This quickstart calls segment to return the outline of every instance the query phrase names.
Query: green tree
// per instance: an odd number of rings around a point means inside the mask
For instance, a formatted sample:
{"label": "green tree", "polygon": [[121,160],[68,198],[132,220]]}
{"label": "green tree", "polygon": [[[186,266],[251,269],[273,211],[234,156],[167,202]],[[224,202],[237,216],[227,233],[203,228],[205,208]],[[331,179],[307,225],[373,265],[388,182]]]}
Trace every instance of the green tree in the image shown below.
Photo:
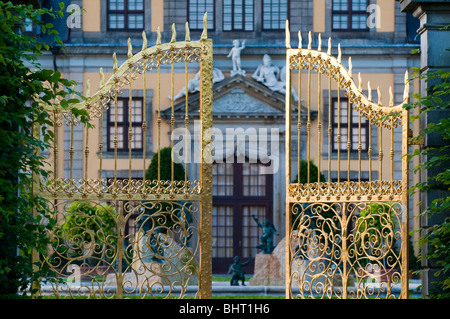
{"label": "green tree", "polygon": [[[71,92],[70,88],[76,83],[63,79],[60,72],[43,69],[37,60],[44,50],[49,50],[50,46],[37,37],[27,35],[22,32],[26,20],[40,27],[41,33],[53,37],[55,46],[61,46],[62,42],[52,24],[44,21],[43,16],[54,18],[63,16],[63,4],[58,12],[48,9],[35,9],[30,5],[17,5],[0,1],[0,294],[14,294],[28,286],[30,282],[40,277],[40,273],[33,270],[30,255],[34,248],[41,253],[45,252],[48,241],[45,235],[45,229],[52,227],[55,223],[49,212],[47,203],[44,199],[34,195],[31,191],[36,186],[33,182],[33,173],[47,177],[48,172],[43,169],[44,158],[35,150],[42,151],[48,147],[53,138],[53,131],[46,128],[53,126],[43,105],[54,105],[56,97],[62,99]],[[41,140],[32,135],[34,126],[40,127]],[[68,106],[69,101],[65,101],[61,106]],[[32,214],[33,208],[37,214]],[[41,222],[45,217],[46,223]],[[38,95],[41,103],[37,100]]]}
{"label": "green tree", "polygon": [[[153,157],[146,173],[146,179],[151,181],[151,186],[155,186],[158,179],[158,163],[159,167],[160,181],[165,181],[164,188],[170,185],[166,183],[171,181],[172,175],[172,151],[171,147],[166,147],[159,150],[159,156],[157,152]],[[155,204],[151,212],[147,212],[158,226],[160,231],[165,232],[174,225],[180,222],[180,206],[174,201],[162,201]],[[183,165],[180,163],[173,163],[173,180],[176,185],[185,180],[185,171]],[[145,218],[140,219],[146,229],[150,223]],[[187,220],[190,221],[191,219],[188,213],[185,212]]]}
{"label": "green tree", "polygon": [[[160,172],[160,180],[165,181],[170,181],[172,172],[171,168],[172,166],[172,162],[171,147],[166,147],[159,150],[159,154]],[[158,153],[153,156],[147,171],[146,174],[146,179],[149,180],[154,181],[158,179]],[[180,163],[174,163],[174,181],[184,181],[185,177],[185,173],[183,165]]]}
{"label": "green tree", "polygon": [[[300,165],[300,183],[307,183],[307,176],[308,162],[305,160],[301,160]],[[312,183],[317,182],[318,170],[317,166],[311,161],[309,162],[310,176],[310,182]],[[320,182],[325,182],[326,180],[323,174],[321,172],[320,174]],[[298,183],[298,173],[293,181],[293,183]]]}

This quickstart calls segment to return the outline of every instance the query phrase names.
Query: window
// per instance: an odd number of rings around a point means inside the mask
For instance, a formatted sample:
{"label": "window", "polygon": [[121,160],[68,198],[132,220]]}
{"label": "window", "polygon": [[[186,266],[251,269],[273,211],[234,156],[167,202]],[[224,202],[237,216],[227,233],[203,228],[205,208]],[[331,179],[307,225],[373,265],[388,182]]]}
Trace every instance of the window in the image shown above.
{"label": "window", "polygon": [[263,30],[285,30],[285,22],[288,17],[288,0],[263,0]]}
{"label": "window", "polygon": [[[129,120],[129,98],[117,98],[117,150],[124,152],[129,150],[128,133],[130,125]],[[132,106],[131,115],[131,124],[132,132],[131,149],[139,151],[143,149],[143,132],[142,128],[143,116],[143,99],[133,98],[131,108]],[[108,140],[107,147],[108,151],[114,151],[115,149],[114,141],[115,133],[115,112],[116,112],[114,103],[111,103],[109,109],[107,119]]]}
{"label": "window", "polygon": [[[220,163],[214,162],[212,166],[213,188],[212,231],[213,242],[212,247],[212,267],[214,273],[226,273],[235,256],[246,258],[256,255],[260,237],[263,231],[252,217],[256,216],[262,224],[266,218],[271,219],[272,213],[273,191],[273,175],[261,173],[270,164],[254,163],[248,163],[248,157],[244,163],[239,163],[235,157],[234,163]],[[253,268],[255,264],[252,262],[246,267]]]}
{"label": "window", "polygon": [[144,29],[144,0],[108,0],[107,14],[108,20],[108,29],[111,30],[140,30],[140,31]]}
{"label": "window", "polygon": [[191,30],[203,30],[203,21],[204,13],[206,12],[208,13],[207,20],[207,30],[214,30],[214,0],[189,0],[188,9],[188,14],[189,26]]}
{"label": "window", "polygon": [[354,30],[368,30],[367,21],[368,13],[366,12],[367,8],[367,0],[333,0],[332,15],[332,29],[335,30],[347,31]]}
{"label": "window", "polygon": [[253,0],[223,0],[223,31],[253,31],[254,18],[253,17],[254,5]]}
{"label": "window", "polygon": [[[358,152],[359,138],[361,138],[361,148],[363,152],[368,150],[368,143],[369,125],[368,121],[353,108],[351,106],[351,115],[349,119],[349,107],[347,98],[340,98],[340,109],[338,109],[338,99],[336,98],[332,100],[332,139],[331,137],[332,145],[332,151],[337,152],[339,148],[341,152],[347,152],[347,143],[350,138],[351,145],[350,152]],[[361,134],[359,134],[359,118],[361,118]],[[338,143],[337,138],[340,130],[340,143]],[[348,122],[350,119],[350,132],[348,132]],[[339,119],[338,111],[340,111],[340,117]],[[340,119],[340,125],[338,124]]]}

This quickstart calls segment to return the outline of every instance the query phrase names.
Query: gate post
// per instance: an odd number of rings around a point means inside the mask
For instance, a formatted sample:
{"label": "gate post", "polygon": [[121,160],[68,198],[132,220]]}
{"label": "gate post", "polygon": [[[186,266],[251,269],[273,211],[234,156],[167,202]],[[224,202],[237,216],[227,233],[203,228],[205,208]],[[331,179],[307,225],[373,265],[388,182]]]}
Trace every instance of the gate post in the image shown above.
{"label": "gate post", "polygon": [[[198,295],[200,299],[212,299],[212,200],[212,150],[211,146],[212,140],[212,89],[213,61],[212,40],[206,38],[206,24],[201,39],[202,43],[200,69],[201,78],[200,101],[201,127],[201,150],[200,173],[201,196],[200,209],[199,242],[200,242],[199,271],[199,280]],[[206,13],[204,19],[206,21]]]}
{"label": "gate post", "polygon": [[[289,197],[289,185],[291,181],[291,129],[291,77],[290,58],[289,60],[290,41],[289,24],[287,19],[286,22],[286,47],[287,51],[286,66],[286,86],[285,109],[285,161],[286,187],[286,198]],[[286,299],[292,299],[291,278],[291,248],[290,246],[292,233],[291,232],[291,224],[290,201],[287,198],[286,202],[286,223],[285,227],[286,229],[285,252],[285,289]]]}
{"label": "gate post", "polygon": [[[409,126],[409,111],[405,108],[402,112],[402,186],[402,216],[401,235],[402,241],[401,246],[402,264],[401,275],[402,273],[401,284],[401,293],[400,298],[405,299],[409,298],[409,277],[408,273],[409,269],[409,229],[408,225],[409,219],[409,200],[408,196],[409,182],[409,167],[408,150],[409,142],[408,144]],[[404,102],[409,103],[408,89],[409,84],[407,83],[408,79],[408,73],[405,74],[405,87]]]}

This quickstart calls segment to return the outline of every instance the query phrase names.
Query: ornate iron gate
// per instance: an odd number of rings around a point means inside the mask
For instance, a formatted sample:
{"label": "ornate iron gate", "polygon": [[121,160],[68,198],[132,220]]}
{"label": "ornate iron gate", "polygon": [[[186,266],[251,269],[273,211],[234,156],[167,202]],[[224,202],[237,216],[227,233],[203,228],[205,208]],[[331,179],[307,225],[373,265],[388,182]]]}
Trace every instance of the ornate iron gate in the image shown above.
{"label": "ornate iron gate", "polygon": [[[81,295],[93,298],[121,298],[133,295],[144,297],[182,297],[191,292],[198,298],[211,298],[211,253],[212,165],[204,160],[210,157],[212,114],[212,41],[207,39],[205,14],[203,32],[199,41],[191,41],[189,28],[186,22],[185,41],[177,42],[174,25],[170,43],[162,44],[158,28],[156,46],[147,48],[147,40],[144,32],[142,50],[133,55],[129,39],[128,44],[128,58],[119,68],[115,53],[113,57],[114,66],[112,75],[106,83],[100,69],[100,89],[94,94],[87,93],[87,100],[73,106],[88,111],[90,126],[80,127],[80,122],[69,109],[59,108],[49,110],[54,129],[54,145],[49,151],[50,173],[48,177],[34,176],[40,186],[35,192],[48,199],[57,219],[57,225],[49,235],[53,243],[42,257],[35,252],[32,257],[48,270],[47,284],[34,283],[41,293],[70,297]],[[188,74],[199,67],[200,85],[200,130],[200,155],[197,162],[187,158],[189,152],[185,149],[184,178],[176,177],[177,164],[171,161],[169,177],[162,172],[162,125],[161,112],[163,97],[175,96],[175,68],[184,69],[186,110],[184,120],[186,147],[190,147],[187,137],[194,124],[189,113],[189,84]],[[149,178],[146,173],[150,160],[145,157],[152,142],[146,133],[151,129],[156,136],[157,177]],[[149,102],[148,84],[153,81],[156,91],[152,106],[157,120],[149,122],[146,106]],[[173,132],[175,123],[173,97],[171,104],[172,116],[165,131]],[[82,176],[76,179],[74,168],[81,166]],[[64,173],[60,167],[61,160],[69,164]],[[77,159],[76,154],[82,148],[82,159]],[[141,123],[135,124],[137,118],[143,119]],[[34,133],[38,136],[40,128],[36,128]],[[188,172],[194,172],[194,176],[188,176]],[[66,142],[62,143],[64,133]],[[173,149],[174,140],[170,142]]]}
{"label": "ornate iron gate", "polygon": [[[317,51],[311,48],[312,41],[310,32],[307,48],[302,48],[302,39],[299,31],[299,48],[290,48],[290,35],[287,21],[286,30],[286,194],[286,234],[290,241],[286,246],[286,298],[348,298],[395,297],[394,290],[401,285],[400,298],[408,298],[408,164],[407,160],[408,112],[401,107],[408,102],[409,88],[406,73],[403,103],[394,107],[392,89],[388,106],[383,106],[379,89],[377,103],[372,100],[372,91],[368,82],[368,96],[364,95],[360,74],[357,85],[352,77],[351,57],[346,68],[341,61],[341,49],[338,45],[338,58],[331,56],[331,39],[329,39],[327,52],[322,52],[320,34]],[[401,154],[401,179],[394,179],[394,157]],[[399,150],[394,142],[394,129],[401,128],[402,144]],[[293,86],[297,89],[299,105],[292,104],[291,95]],[[299,173],[296,181],[292,171]]]}

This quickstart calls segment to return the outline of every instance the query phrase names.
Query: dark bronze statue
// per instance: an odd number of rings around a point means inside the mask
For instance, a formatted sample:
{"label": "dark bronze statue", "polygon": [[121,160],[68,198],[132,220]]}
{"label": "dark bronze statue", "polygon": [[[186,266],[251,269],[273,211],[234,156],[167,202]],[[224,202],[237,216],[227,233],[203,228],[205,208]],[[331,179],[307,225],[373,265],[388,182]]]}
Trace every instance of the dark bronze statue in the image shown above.
{"label": "dark bronze statue", "polygon": [[234,257],[234,262],[230,267],[228,271],[228,274],[232,273],[232,276],[230,281],[230,285],[234,286],[238,286],[239,285],[238,281],[240,280],[242,281],[242,285],[245,286],[245,270],[242,270],[242,267],[244,267],[249,264],[252,259],[253,258],[251,258],[245,262],[241,263],[240,264],[240,259],[239,255]]}
{"label": "dark bronze statue", "polygon": [[263,229],[263,233],[260,237],[260,244],[256,247],[261,250],[262,250],[263,254],[270,254],[273,252],[274,248],[274,240],[273,238],[274,234],[279,235],[274,226],[268,219],[265,219],[264,224],[261,224],[258,219],[255,215],[252,215],[253,219],[256,221],[257,225]]}

